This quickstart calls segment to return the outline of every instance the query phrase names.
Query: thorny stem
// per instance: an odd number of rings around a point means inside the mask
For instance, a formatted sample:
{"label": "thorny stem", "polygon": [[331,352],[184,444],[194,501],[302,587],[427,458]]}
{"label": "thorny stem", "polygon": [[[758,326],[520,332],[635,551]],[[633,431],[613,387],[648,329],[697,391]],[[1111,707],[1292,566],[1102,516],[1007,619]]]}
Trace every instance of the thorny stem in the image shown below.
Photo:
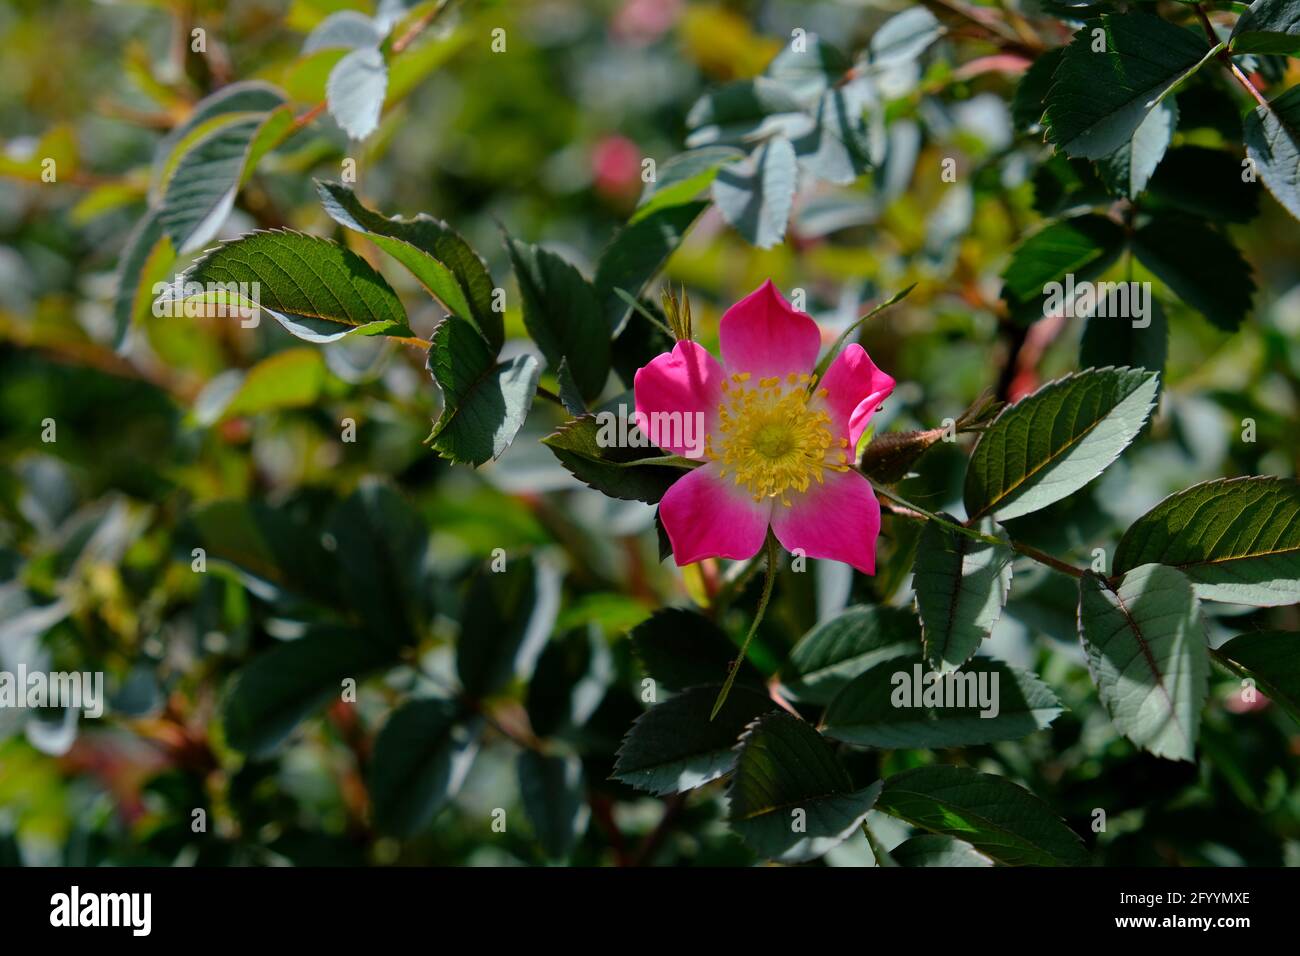
{"label": "thorny stem", "polygon": [[1080,579],[1085,572],[1032,546],[1018,542],[999,539],[942,517],[911,502],[875,482],[870,483],[878,494],[895,502],[902,507],[890,509],[892,513],[915,520],[927,520],[932,521],[947,529],[987,544],[1010,548],[1020,554],[1061,573]]}
{"label": "thorny stem", "polygon": [[[1248,91],[1258,104],[1267,108],[1269,105],[1267,100],[1250,79],[1233,60],[1231,53],[1226,46],[1217,52],[1216,56],[1239,84]],[[1221,42],[1206,12],[1201,4],[1197,3],[1194,7],[1208,40],[1212,47],[1219,46]]]}
{"label": "thorny stem", "polygon": [[714,720],[728,697],[739,670],[746,658],[748,648],[765,614],[773,589],[779,557],[776,538],[769,529],[766,544],[766,573],[763,592],[754,619],[737,655],[731,666],[710,714],[710,721]]}

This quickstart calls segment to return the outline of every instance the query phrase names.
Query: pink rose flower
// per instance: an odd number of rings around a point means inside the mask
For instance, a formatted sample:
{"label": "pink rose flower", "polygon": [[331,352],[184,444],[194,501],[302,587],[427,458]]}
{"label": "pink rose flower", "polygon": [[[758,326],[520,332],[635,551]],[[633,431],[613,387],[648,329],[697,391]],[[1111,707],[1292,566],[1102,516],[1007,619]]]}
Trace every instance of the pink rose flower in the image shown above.
{"label": "pink rose flower", "polygon": [[818,327],[808,315],[795,311],[770,280],[726,311],[719,326],[721,363],[696,342],[682,341],[637,371],[634,382],[636,412],[650,421],[656,413],[699,414],[706,436],[703,447],[665,447],[664,451],[704,461],[673,484],[660,502],[660,515],[679,566],[714,557],[749,559],[761,549],[769,526],[782,546],[810,557],[842,561],[865,573],[875,574],[875,545],[880,529],[880,508],[869,482],[855,467],[857,443],[873,413],[894,388],[895,380],[878,369],[861,345],[847,345],[813,387],[812,377],[822,342]]}

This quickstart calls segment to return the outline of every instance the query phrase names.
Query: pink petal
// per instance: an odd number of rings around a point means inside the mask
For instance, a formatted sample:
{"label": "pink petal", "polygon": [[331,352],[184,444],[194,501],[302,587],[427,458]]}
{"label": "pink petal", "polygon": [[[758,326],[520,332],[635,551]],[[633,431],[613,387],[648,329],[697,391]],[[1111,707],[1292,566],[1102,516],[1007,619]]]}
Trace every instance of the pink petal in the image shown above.
{"label": "pink petal", "polygon": [[789,495],[791,503],[788,507],[777,502],[772,511],[772,528],[783,547],[790,552],[800,548],[806,557],[830,559],[846,563],[866,574],[875,574],[875,547],[881,524],[880,506],[867,479],[854,469],[846,472],[826,471],[824,484],[813,483],[806,493]]}
{"label": "pink petal", "polygon": [[719,477],[720,464],[712,462],[691,471],[671,486],[661,501],[659,514],[672,545],[675,561],[679,566],[693,563],[707,557],[746,559],[757,553],[765,541],[772,505],[768,498],[756,503],[746,488]]}
{"label": "pink petal", "polygon": [[[636,411],[647,420],[647,428],[654,422],[656,413],[660,414],[660,425],[650,437],[665,451],[691,458],[702,458],[704,437],[714,431],[723,394],[721,388],[724,372],[719,362],[705,349],[694,341],[677,342],[671,352],[662,354],[637,371],[634,378],[634,394]],[[689,422],[686,416],[700,415]]]}
{"label": "pink petal", "polygon": [[721,319],[719,333],[721,353],[729,373],[748,373],[758,378],[811,372],[816,362],[821,340],[817,325],[808,315],[795,311],[769,279],[757,290],[728,309]]}
{"label": "pink petal", "polygon": [[823,376],[820,387],[826,388],[828,393],[824,401],[832,418],[833,434],[838,438],[846,436],[849,440],[849,452],[851,458],[871,416],[895,387],[895,380],[876,367],[865,350],[859,344],[850,344],[836,357]]}

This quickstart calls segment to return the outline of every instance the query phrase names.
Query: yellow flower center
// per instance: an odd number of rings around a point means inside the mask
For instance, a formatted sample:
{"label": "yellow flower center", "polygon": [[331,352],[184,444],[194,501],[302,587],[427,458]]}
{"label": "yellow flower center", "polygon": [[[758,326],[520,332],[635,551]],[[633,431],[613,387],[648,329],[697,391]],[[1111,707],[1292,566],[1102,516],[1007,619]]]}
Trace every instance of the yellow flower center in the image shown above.
{"label": "yellow flower center", "polygon": [[832,433],[830,416],[819,401],[828,395],[825,388],[810,393],[810,375],[790,373],[785,379],[774,377],[760,379],[754,387],[749,373],[736,373],[722,383],[724,398],[719,408],[719,434],[707,436],[705,456],[721,463],[721,477],[732,477],[736,486],[745,486],[756,501],[777,497],[785,507],[790,505],[788,491],[806,492],[814,480],[821,484],[825,470],[848,471],[847,439],[842,438],[836,443]]}

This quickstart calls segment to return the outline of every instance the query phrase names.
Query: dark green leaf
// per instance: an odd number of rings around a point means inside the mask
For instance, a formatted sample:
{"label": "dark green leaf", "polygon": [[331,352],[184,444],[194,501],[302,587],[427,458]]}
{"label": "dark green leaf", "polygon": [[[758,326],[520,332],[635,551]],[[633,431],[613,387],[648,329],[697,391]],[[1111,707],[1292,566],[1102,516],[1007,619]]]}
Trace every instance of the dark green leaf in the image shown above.
{"label": "dark green leaf", "polygon": [[354,629],[318,624],[297,640],[286,642],[262,654],[238,672],[223,701],[222,720],[227,744],[255,759],[272,754],[301,721],[331,700],[341,700],[343,679],[361,680],[368,674],[395,661],[390,650]]}
{"label": "dark green leaf", "polygon": [[558,368],[564,360],[584,399],[591,400],[602,391],[610,370],[610,341],[612,330],[603,316],[596,290],[574,267],[553,252],[509,238],[507,245],[521,290],[525,325],[552,368]]}
{"label": "dark green leaf", "polygon": [[1076,281],[1087,280],[1100,274],[1116,260],[1124,245],[1124,230],[1112,220],[1099,214],[1087,214],[1050,224],[1025,240],[1014,250],[1011,261],[1003,273],[1004,285],[1002,294],[1016,319],[1025,325],[1045,314],[1046,287],[1050,282],[1062,283],[1067,275],[1074,275]]}
{"label": "dark green leaf", "polygon": [[697,788],[730,772],[735,765],[737,740],[750,722],[776,706],[764,693],[744,687],[734,688],[716,717],[709,719],[718,691],[718,684],[692,688],[653,705],[633,723],[619,750],[612,777],[638,789],[657,794],[681,792]]}
{"label": "dark green leaf", "polygon": [[509,560],[505,571],[481,570],[471,581],[465,601],[457,647],[457,674],[466,692],[476,698],[487,697],[503,689],[515,679],[529,676],[550,633],[558,609],[559,584],[556,572],[529,559],[516,557]]}
{"label": "dark green leaf", "polygon": [[1005,778],[954,766],[930,766],[907,771],[887,779],[877,803],[878,809],[921,828],[961,839],[995,861],[1008,865],[1069,866],[1087,865],[1088,859],[1081,840],[1036,796]]}
{"label": "dark green leaf", "polygon": [[[363,258],[328,240],[287,230],[255,231],[207,252],[178,279],[176,301],[200,300],[258,307],[268,312],[295,336],[311,342],[330,342],[352,333],[364,335],[411,336],[404,309],[390,286]],[[239,292],[212,291],[212,284],[243,284]],[[191,283],[198,283],[204,291],[192,294]]]}
{"label": "dark green leaf", "polygon": [[581,481],[611,497],[626,500],[638,500],[653,504],[658,502],[670,486],[686,474],[684,468],[662,465],[636,465],[636,459],[662,457],[662,452],[651,447],[641,448],[623,447],[611,441],[602,444],[601,431],[613,431],[617,424],[602,424],[595,416],[585,415],[571,420],[543,440],[567,470]]}
{"label": "dark green leaf", "polygon": [[[1200,33],[1184,29],[1149,13],[1136,12],[1127,14],[1108,14],[1082,28],[1065,51],[1046,98],[1047,138],[1071,156],[1099,159],[1126,145],[1152,110],[1182,81],[1194,73],[1212,54]],[[1094,52],[1093,27],[1104,29],[1104,52]]]}
{"label": "dark green leaf", "polygon": [[386,485],[368,481],[336,508],[328,524],[341,570],[339,587],[348,605],[356,611],[366,632],[377,644],[395,647],[414,645],[423,631],[423,620],[427,615],[423,599],[423,566],[428,537],[422,518],[400,495]]}
{"label": "dark green leaf", "polygon": [[1091,572],[1080,579],[1079,629],[1100,698],[1116,727],[1136,745],[1156,755],[1177,760],[1193,760],[1202,707],[1208,692],[1208,653],[1199,604],[1189,580],[1177,570],[1155,564],[1145,564],[1126,573],[1118,588]]}
{"label": "dark green leaf", "polygon": [[435,330],[426,364],[443,394],[443,409],[427,441],[446,458],[476,466],[500,456],[511,443],[526,419],[540,377],[540,367],[535,357],[524,354],[505,362],[494,363],[494,354],[479,332],[466,321],[449,314]]}
{"label": "dark green leaf", "polygon": [[1104,471],[1138,434],[1153,407],[1158,381],[1157,374],[1140,369],[1089,369],[1048,383],[1026,398],[1004,409],[982,435],[973,452],[966,478],[964,498],[968,516],[975,518],[991,515],[1003,520],[1032,513],[1077,491]]}
{"label": "dark green leaf", "polygon": [[796,644],[781,671],[782,686],[799,701],[817,704],[827,704],[839,691],[856,677],[883,661],[917,653],[922,645],[918,618],[908,609],[879,606],[856,606],[815,627]]}
{"label": "dark green leaf", "polygon": [[[659,611],[635,627],[629,634],[633,650],[645,670],[661,689],[677,692],[696,685],[721,683],[730,665],[737,655],[738,649],[714,623],[697,612],[681,608],[666,608]],[[746,660],[741,666],[736,680],[737,684],[763,690],[765,684],[762,675]]]}
{"label": "dark green leaf", "polygon": [[993,865],[992,860],[978,852],[968,843],[950,836],[937,834],[925,834],[908,839],[892,850],[891,854],[897,865],[904,867],[988,867]]}
{"label": "dark green leaf", "polygon": [[595,285],[611,333],[621,329],[632,308],[614,290],[619,288],[638,298],[676,250],[695,221],[707,206],[705,202],[690,202],[667,207],[643,216],[619,231],[601,255],[595,277]]}
{"label": "dark green leaf", "polygon": [[481,720],[462,721],[459,707],[454,701],[432,698],[410,701],[392,712],[376,737],[369,777],[369,788],[376,826],[382,831],[401,837],[410,836],[422,828],[460,789],[477,753]]}
{"label": "dark green leaf", "polygon": [[265,596],[266,586],[292,592],[331,607],[338,601],[337,562],[323,547],[319,527],[284,508],[275,508],[260,502],[227,500],[210,503],[194,511],[188,518],[198,545],[204,549],[208,560],[228,563],[244,574],[250,590]]}
{"label": "dark green leaf", "polygon": [[858,746],[890,749],[960,747],[1022,738],[1049,725],[1063,710],[1059,700],[1035,675],[986,658],[975,657],[958,670],[940,676],[942,672],[927,669],[920,655],[882,662],[851,682],[830,702],[822,721],[826,736]]}
{"label": "dark green leaf", "polygon": [[1098,160],[1098,172],[1114,194],[1126,198],[1133,198],[1142,193],[1163,157],[1172,139],[1178,119],[1176,100],[1171,97],[1160,102],[1146,117],[1137,128],[1129,141],[1111,153]]}
{"label": "dark green leaf", "polygon": [[1059,65],[1065,47],[1057,47],[1047,51],[1034,60],[1017,85],[1012,104],[1013,120],[1017,128],[1027,131],[1035,129],[1040,126],[1045,107],[1045,99],[1052,82],[1053,74]]}
{"label": "dark green leaf", "polygon": [[572,755],[545,755],[526,749],[518,756],[517,767],[522,802],[536,838],[549,858],[560,860],[568,857],[587,826],[590,816],[587,806],[582,761]]}
{"label": "dark green leaf", "polygon": [[1238,20],[1231,35],[1230,46],[1234,53],[1285,54],[1300,57],[1300,5],[1294,0],[1256,0]]}
{"label": "dark green leaf", "polygon": [[364,206],[349,187],[333,182],[317,181],[316,186],[324,208],[331,218],[345,227],[364,234],[411,271],[426,289],[454,314],[476,325],[494,353],[500,350],[504,340],[502,316],[493,309],[493,282],[484,262],[462,237],[444,222],[424,214],[408,219],[386,217]]}
{"label": "dark green leaf", "polygon": [[1257,106],[1245,119],[1245,142],[1248,156],[1278,202],[1296,218],[1300,220],[1300,87],[1296,85],[1271,101],[1267,106]]}
{"label": "dark green leaf", "polygon": [[1187,304],[1201,313],[1216,326],[1228,331],[1236,330],[1250,310],[1255,287],[1250,267],[1230,239],[1203,222],[1185,217],[1167,214],[1157,216],[1136,232],[1133,244],[1134,251],[1141,262]]}
{"label": "dark green leaf", "polygon": [[1244,182],[1241,158],[1224,150],[1193,146],[1180,146],[1168,152],[1148,184],[1146,202],[1159,207],[1179,211],[1211,221],[1243,223],[1251,221],[1258,213],[1260,191],[1257,184]]}
{"label": "dark green leaf", "polygon": [[775,711],[757,720],[743,736],[729,792],[729,824],[762,857],[786,863],[804,862],[823,855],[857,830],[874,804],[881,787],[879,782],[857,791],[831,745],[810,724],[784,711]]}
{"label": "dark green leaf", "polygon": [[[1013,553],[1008,545],[996,546],[956,533],[931,520],[926,525],[918,542],[913,581],[927,659],[932,667],[941,671],[955,670],[967,662],[978,650],[1001,615],[1011,585]],[[977,530],[1006,539],[989,519],[984,519]]]}
{"label": "dark green leaf", "polygon": [[1155,562],[1180,569],[1193,582],[1197,594],[1204,599],[1260,606],[1275,606],[1300,602],[1300,483],[1293,479],[1253,477],[1207,481],[1167,497],[1135,522],[1123,536],[1115,553],[1114,572],[1121,575],[1136,567]]}
{"label": "dark green leaf", "polygon": [[1087,317],[1080,345],[1079,366],[1086,368],[1090,367],[1125,366],[1163,373],[1168,351],[1168,323],[1163,306],[1153,295],[1148,303],[1150,311],[1144,327],[1135,327],[1134,322],[1140,320],[1124,316],[1094,315]]}
{"label": "dark green leaf", "polygon": [[1216,659],[1226,663],[1243,676],[1254,678],[1263,692],[1287,710],[1295,720],[1300,721],[1300,652],[1299,635],[1293,632],[1273,631],[1259,631],[1240,635],[1222,645],[1214,652]]}

